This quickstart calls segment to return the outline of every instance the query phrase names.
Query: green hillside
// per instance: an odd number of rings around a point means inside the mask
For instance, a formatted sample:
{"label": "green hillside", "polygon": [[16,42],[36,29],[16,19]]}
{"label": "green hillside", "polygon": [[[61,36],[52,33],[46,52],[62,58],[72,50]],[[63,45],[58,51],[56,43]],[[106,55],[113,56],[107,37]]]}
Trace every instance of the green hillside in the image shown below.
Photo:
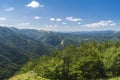
{"label": "green hillside", "polygon": [[13,31],[6,27],[0,27],[0,80],[6,78],[7,78],[12,75],[24,64],[30,59],[38,58],[41,55],[45,54],[49,54],[49,46],[47,46],[41,42],[39,41],[37,41],[24,35],[19,34]]}
{"label": "green hillside", "polygon": [[93,80],[102,79],[107,79],[111,78],[112,79],[111,77],[120,76],[120,42],[108,42],[99,43],[95,41],[91,41],[93,42],[87,42],[83,43],[79,46],[76,47],[71,45],[71,46],[66,47],[63,51],[59,51],[59,50],[54,51],[52,55],[50,56],[44,56],[37,60],[31,61],[30,61],[22,67],[19,73],[25,73],[31,71],[31,70],[37,73],[38,75],[39,76],[50,79],[51,80]]}
{"label": "green hillside", "polygon": [[[32,73],[32,77],[30,72],[29,71],[28,73],[24,73],[24,74],[17,75],[9,79],[10,80],[49,80],[51,79],[47,79],[39,76],[35,73]],[[99,80],[120,80],[120,77],[116,77],[112,78],[102,79],[96,79]]]}
{"label": "green hillside", "polygon": [[10,80],[50,80],[39,76],[35,73],[32,71],[30,71],[30,72],[18,75],[9,79]]}

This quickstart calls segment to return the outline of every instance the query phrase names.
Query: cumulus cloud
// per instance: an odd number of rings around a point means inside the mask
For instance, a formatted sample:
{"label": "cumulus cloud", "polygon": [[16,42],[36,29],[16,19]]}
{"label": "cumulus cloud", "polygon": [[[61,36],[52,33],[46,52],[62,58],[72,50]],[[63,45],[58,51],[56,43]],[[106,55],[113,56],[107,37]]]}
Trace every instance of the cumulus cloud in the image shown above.
{"label": "cumulus cloud", "polygon": [[43,7],[45,6],[36,1],[33,1],[26,5],[28,7],[34,8]]}
{"label": "cumulus cloud", "polygon": [[75,18],[71,16],[70,17],[66,17],[66,20],[74,22],[82,21],[82,19],[80,18]]}
{"label": "cumulus cloud", "polygon": [[40,19],[40,17],[38,16],[33,17],[36,19]]}
{"label": "cumulus cloud", "polygon": [[57,18],[56,21],[62,21],[62,19],[61,18]]}
{"label": "cumulus cloud", "polygon": [[56,21],[56,19],[54,18],[50,18],[50,21]]}
{"label": "cumulus cloud", "polygon": [[63,20],[60,18],[50,18],[50,21],[58,21],[59,22]]}
{"label": "cumulus cloud", "polygon": [[0,21],[3,21],[7,19],[4,17],[0,17]]}
{"label": "cumulus cloud", "polygon": [[94,27],[92,28],[97,27],[104,27],[111,26],[115,26],[117,24],[115,23],[111,20],[107,20],[109,21],[102,21],[94,23],[84,25],[84,26],[89,27]]}
{"label": "cumulus cloud", "polygon": [[6,9],[5,10],[5,11],[10,12],[10,11],[14,11],[14,7],[10,7]]}

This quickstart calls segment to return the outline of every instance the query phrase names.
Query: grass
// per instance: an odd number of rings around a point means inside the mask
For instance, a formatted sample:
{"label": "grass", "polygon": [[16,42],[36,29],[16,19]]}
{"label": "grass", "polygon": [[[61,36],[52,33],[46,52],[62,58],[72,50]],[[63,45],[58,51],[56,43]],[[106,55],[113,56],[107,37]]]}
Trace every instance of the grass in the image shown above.
{"label": "grass", "polygon": [[9,79],[10,80],[50,80],[39,76],[35,73],[31,71],[31,72],[26,73],[18,75]]}
{"label": "grass", "polygon": [[107,80],[120,80],[120,77],[114,77],[116,78],[111,78]]}

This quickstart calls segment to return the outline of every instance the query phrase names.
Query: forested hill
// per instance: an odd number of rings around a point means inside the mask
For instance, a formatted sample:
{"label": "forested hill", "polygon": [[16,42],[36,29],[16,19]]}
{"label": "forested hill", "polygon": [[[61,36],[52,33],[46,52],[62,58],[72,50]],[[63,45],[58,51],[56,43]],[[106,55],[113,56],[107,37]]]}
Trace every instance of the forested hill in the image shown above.
{"label": "forested hill", "polygon": [[24,35],[19,34],[13,31],[8,28],[4,27],[0,27],[0,80],[4,78],[6,78],[10,76],[16,71],[17,71],[19,67],[26,63],[30,58],[36,58],[43,54],[48,54],[49,52],[49,46],[47,46],[41,42],[39,41],[37,41]]}
{"label": "forested hill", "polygon": [[40,77],[45,78],[49,80],[112,80],[108,78],[115,77],[113,80],[119,80],[120,74],[120,42],[107,41],[102,43],[99,43],[95,41],[91,41],[93,42],[85,42],[78,46],[77,47],[72,45],[67,47],[63,50],[57,50],[52,53],[51,56],[42,56],[40,59],[36,60],[30,61],[22,67],[18,74],[23,74],[28,73],[32,71],[32,73],[36,74],[36,79],[35,78],[34,76],[30,78],[31,77],[26,77],[26,76],[22,78],[18,77],[19,75],[12,78],[10,80],[19,78],[17,79],[21,80],[23,79],[34,80],[43,80],[38,78]]}

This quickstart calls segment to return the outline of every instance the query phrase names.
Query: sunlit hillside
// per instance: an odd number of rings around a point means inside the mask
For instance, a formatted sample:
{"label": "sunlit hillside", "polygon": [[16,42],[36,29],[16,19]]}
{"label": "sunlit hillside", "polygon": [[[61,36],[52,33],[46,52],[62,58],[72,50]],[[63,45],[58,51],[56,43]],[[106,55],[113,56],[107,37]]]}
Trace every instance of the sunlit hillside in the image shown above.
{"label": "sunlit hillside", "polygon": [[37,73],[35,73],[32,71],[28,72],[23,74],[17,75],[9,79],[10,80],[50,80],[45,78],[44,78],[37,75]]}

